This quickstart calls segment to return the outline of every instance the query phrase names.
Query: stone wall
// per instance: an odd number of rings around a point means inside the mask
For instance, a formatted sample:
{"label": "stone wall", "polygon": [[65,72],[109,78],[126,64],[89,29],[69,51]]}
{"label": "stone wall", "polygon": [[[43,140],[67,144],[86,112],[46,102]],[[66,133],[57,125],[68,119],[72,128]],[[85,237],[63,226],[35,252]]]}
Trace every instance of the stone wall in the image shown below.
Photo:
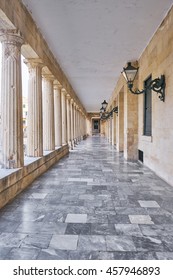
{"label": "stone wall", "polygon": [[165,74],[166,83],[165,98],[165,102],[160,101],[156,92],[152,91],[152,136],[143,136],[144,118],[144,95],[139,95],[137,96],[130,93],[127,88],[125,80],[121,74],[120,76],[113,93],[108,104],[109,109],[117,99],[119,110],[116,126],[116,145],[118,151],[123,151],[126,159],[133,160],[138,159],[138,149],[143,151],[144,160],[144,164],[153,170],[158,175],[173,186],[173,102],[173,27],[173,7],[163,21],[139,59],[133,63],[138,63],[139,69],[138,78],[133,88],[143,89],[144,81],[151,75],[153,79]]}
{"label": "stone wall", "polygon": [[21,168],[13,170],[12,169],[4,170],[4,175],[1,175],[0,180],[0,209],[10,201],[24,189],[30,184],[38,177],[47,170],[54,164],[63,157],[68,154],[69,150],[68,146],[66,145],[54,151],[50,152],[46,155],[40,158],[35,159],[35,160]]}
{"label": "stone wall", "polygon": [[173,114],[173,41],[173,10],[172,8],[162,23],[155,34],[147,47],[144,51],[139,60],[139,87],[143,88],[143,81],[151,74],[153,79],[154,79],[164,74],[166,82],[165,97],[165,102],[161,102],[155,92],[152,93],[152,137],[143,136],[143,96],[140,96],[138,101],[139,113],[139,141],[138,145],[139,149],[143,151],[144,155],[144,164],[154,170],[157,174],[168,182],[173,185]]}

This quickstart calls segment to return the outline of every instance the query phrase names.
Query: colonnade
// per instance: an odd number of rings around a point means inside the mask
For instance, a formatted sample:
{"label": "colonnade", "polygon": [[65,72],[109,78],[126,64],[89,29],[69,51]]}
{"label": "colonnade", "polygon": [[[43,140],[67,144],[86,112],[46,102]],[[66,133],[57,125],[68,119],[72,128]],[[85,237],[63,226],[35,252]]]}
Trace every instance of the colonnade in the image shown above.
{"label": "colonnade", "polygon": [[[28,91],[28,116],[27,139],[27,156],[32,157],[42,157],[45,151],[52,151],[64,145],[68,145],[71,150],[86,134],[86,116],[75,100],[70,95],[53,74],[45,71],[46,66],[42,60],[38,58],[30,58],[25,60],[29,72]],[[22,102],[22,91],[21,52],[21,48],[24,41],[20,33],[15,30],[1,30],[0,36],[0,40],[2,44],[2,69],[1,92],[1,101],[2,157],[2,168],[19,168],[24,166],[23,135]]]}

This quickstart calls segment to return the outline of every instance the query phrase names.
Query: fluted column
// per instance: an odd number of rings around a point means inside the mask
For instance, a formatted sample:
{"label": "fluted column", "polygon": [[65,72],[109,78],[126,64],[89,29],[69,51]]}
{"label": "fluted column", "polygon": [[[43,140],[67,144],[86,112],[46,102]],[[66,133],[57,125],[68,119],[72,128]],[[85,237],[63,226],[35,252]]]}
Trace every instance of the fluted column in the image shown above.
{"label": "fluted column", "polygon": [[68,144],[67,143],[67,111],[66,96],[67,94],[64,88],[63,90],[62,88],[61,93],[61,100],[62,116],[62,145]]}
{"label": "fluted column", "polygon": [[70,95],[67,94],[66,99],[67,112],[66,110],[67,114],[67,142],[69,146],[70,149],[71,147],[71,119],[70,104],[70,99],[71,99]]}
{"label": "fluted column", "polygon": [[71,122],[71,147],[73,150],[74,146],[74,112],[73,111],[74,109],[73,104],[74,106],[73,99],[71,99],[70,102],[70,112],[71,116],[70,114]]}
{"label": "fluted column", "polygon": [[79,118],[80,124],[80,139],[82,140],[83,139],[82,130],[82,111],[80,109],[80,120]]}
{"label": "fluted column", "polygon": [[54,77],[51,75],[47,74],[43,74],[43,88],[42,92],[43,102],[43,149],[47,151],[50,151],[55,149],[55,136],[54,117],[54,100],[53,85]]}
{"label": "fluted column", "polygon": [[77,144],[76,135],[76,103],[74,103],[73,106],[74,110],[73,111],[74,115],[73,113],[74,119],[73,117],[74,121],[74,144]]}
{"label": "fluted column", "polygon": [[78,107],[78,139],[79,143],[81,139],[80,136],[80,112]]}
{"label": "fluted column", "polygon": [[23,43],[23,39],[20,34],[13,30],[4,31],[0,31],[0,40],[2,44],[2,65],[1,88],[1,113],[2,123],[1,127],[2,131],[2,168],[17,168],[22,167],[24,163],[23,142],[23,132],[22,109],[22,94],[21,71],[21,46]]}
{"label": "fluted column", "polygon": [[54,107],[55,125],[55,146],[57,147],[62,146],[62,121],[61,104],[61,91],[62,87],[57,80],[54,84]]}
{"label": "fluted column", "polygon": [[40,59],[28,59],[24,61],[27,64],[29,72],[28,91],[28,116],[27,121],[28,119],[27,134],[27,156],[39,157],[43,156],[43,132],[42,111],[42,69],[43,65]]}
{"label": "fluted column", "polygon": [[76,134],[77,144],[79,141],[79,119],[78,116],[79,118],[78,113],[78,106],[76,106]]}

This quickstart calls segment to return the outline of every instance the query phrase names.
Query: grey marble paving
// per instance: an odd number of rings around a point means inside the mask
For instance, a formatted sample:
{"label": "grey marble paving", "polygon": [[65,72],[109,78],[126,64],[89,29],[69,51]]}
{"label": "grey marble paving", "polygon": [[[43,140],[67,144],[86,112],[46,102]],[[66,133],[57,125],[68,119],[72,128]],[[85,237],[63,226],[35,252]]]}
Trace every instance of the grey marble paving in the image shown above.
{"label": "grey marble paving", "polygon": [[83,235],[81,236],[79,236],[78,248],[77,249],[81,251],[106,251],[106,241],[104,236],[96,235],[86,235],[88,236]]}
{"label": "grey marble paving", "polygon": [[150,216],[148,215],[129,215],[130,222],[133,224],[154,224]]}
{"label": "grey marble paving", "polygon": [[130,236],[117,236],[113,235],[115,236],[106,236],[106,240],[107,248],[108,251],[136,251],[136,248],[132,239]]}
{"label": "grey marble paving", "polygon": [[119,153],[102,137],[95,136],[79,143],[70,154],[62,159],[45,173],[34,181],[27,189],[20,194],[10,203],[0,210],[0,259],[31,259],[50,260],[81,259],[85,260],[122,259],[140,259],[144,260],[163,259],[173,259],[173,188],[162,180],[146,167],[136,162],[128,161],[123,158],[123,153]]}
{"label": "grey marble paving", "polygon": [[36,248],[12,248],[8,254],[6,255],[4,259],[9,260],[22,260],[20,259],[27,260],[32,260],[36,259],[38,255],[40,250]]}
{"label": "grey marble paving", "polygon": [[87,219],[87,214],[67,214],[67,216],[65,222],[66,223],[86,223]]}
{"label": "grey marble paving", "polygon": [[141,207],[154,208],[159,208],[160,207],[158,203],[155,201],[147,201],[143,200],[145,201],[140,200],[138,201]]}
{"label": "grey marble paving", "polygon": [[50,242],[50,248],[53,248],[63,250],[76,250],[77,247],[78,237],[77,235],[53,235],[53,236]]}
{"label": "grey marble paving", "polygon": [[115,224],[116,233],[119,235],[124,235],[129,236],[127,235],[134,236],[143,236],[143,235],[139,226],[140,225],[134,224]]}

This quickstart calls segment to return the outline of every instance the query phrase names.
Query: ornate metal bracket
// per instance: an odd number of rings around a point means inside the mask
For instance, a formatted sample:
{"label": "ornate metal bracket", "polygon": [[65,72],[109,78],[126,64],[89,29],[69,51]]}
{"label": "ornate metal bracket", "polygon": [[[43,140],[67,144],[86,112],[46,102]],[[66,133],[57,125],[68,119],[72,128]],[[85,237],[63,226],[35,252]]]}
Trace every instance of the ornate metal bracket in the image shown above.
{"label": "ornate metal bracket", "polygon": [[157,79],[152,80],[150,84],[142,90],[141,91],[137,89],[135,92],[132,88],[133,88],[133,83],[128,82],[128,87],[131,93],[136,94],[140,94],[147,93],[145,92],[149,89],[155,91],[158,95],[159,99],[164,102],[165,100],[165,85],[166,87],[165,80],[165,76],[163,75],[162,74],[160,78],[155,78]]}
{"label": "ornate metal bracket", "polygon": [[108,119],[108,118],[113,116],[113,113],[116,113],[118,116],[118,106],[114,107],[110,112],[105,112],[101,114],[101,120],[105,120]]}

